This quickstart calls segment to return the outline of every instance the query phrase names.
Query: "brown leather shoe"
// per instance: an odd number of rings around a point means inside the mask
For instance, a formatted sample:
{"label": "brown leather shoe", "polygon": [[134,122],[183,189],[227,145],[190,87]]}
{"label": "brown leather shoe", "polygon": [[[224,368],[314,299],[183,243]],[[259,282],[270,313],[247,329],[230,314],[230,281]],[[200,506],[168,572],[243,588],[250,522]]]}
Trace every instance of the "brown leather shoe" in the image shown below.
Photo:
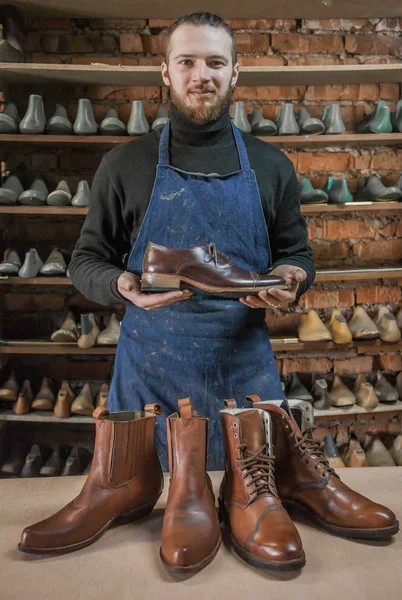
{"label": "brown leather shoe", "polygon": [[163,523],[160,555],[163,562],[171,572],[181,574],[192,574],[203,568],[213,560],[221,544],[221,533],[211,481],[206,471],[207,461],[208,433],[209,419],[199,416],[193,411],[190,398],[178,400],[179,412],[167,417],[167,433],[170,479],[170,488]]}
{"label": "brown leather shoe", "polygon": [[287,571],[302,568],[306,562],[300,537],[291,519],[283,506],[278,494],[275,482],[274,452],[271,428],[270,414],[262,410],[250,409],[237,409],[235,400],[226,400],[226,409],[220,411],[225,451],[225,474],[221,485],[219,502],[221,519],[230,527],[231,539],[235,552],[249,564],[267,571]]}
{"label": "brown leather shoe", "polygon": [[74,414],[87,415],[91,415],[95,408],[94,404],[89,383],[85,383],[81,391],[74,400],[71,406],[71,412]]}
{"label": "brown leather shoe", "polygon": [[92,470],[80,494],[66,506],[54,515],[25,529],[22,534],[19,549],[24,552],[35,553],[61,553],[77,550],[94,542],[114,523],[137,519],[150,514],[163,489],[163,478],[154,443],[154,432],[156,417],[161,411],[160,405],[154,404],[145,406],[145,411],[110,413],[101,406],[92,413],[96,421],[96,436]]}
{"label": "brown leather shoe", "polygon": [[19,392],[17,400],[13,406],[13,412],[17,415],[24,415],[30,412],[31,406],[33,399],[33,394],[31,386],[28,379],[24,381],[24,382]]}
{"label": "brown leather shoe", "polygon": [[75,397],[75,394],[69,385],[68,381],[63,381],[57,397],[57,400],[54,409],[54,415],[58,418],[70,418],[71,406],[73,401]]}
{"label": "brown leather shoe", "polygon": [[50,381],[48,377],[44,377],[42,381],[41,387],[32,403],[32,409],[41,410],[46,411],[47,410],[54,411],[55,397],[50,386]]}
{"label": "brown leather shoe", "polygon": [[10,376],[5,383],[1,386],[0,391],[0,400],[5,401],[9,401],[14,402],[17,400],[19,388],[18,382],[16,378],[14,370],[10,375]]}
{"label": "brown leather shoe", "polygon": [[[257,402],[253,405],[268,411],[271,415],[273,423],[277,481],[279,496],[287,506],[295,505],[302,508],[322,527],[331,533],[344,537],[362,539],[379,539],[388,538],[398,532],[399,524],[393,512],[387,508],[370,500],[349,488],[329,465],[317,442],[313,439],[311,430],[301,432],[294,418],[283,409],[268,402]],[[293,403],[289,402],[291,409]]]}
{"label": "brown leather shoe", "polygon": [[222,253],[218,252],[214,243],[186,249],[164,247],[149,242],[143,259],[141,285],[141,292],[154,292],[175,291],[183,289],[198,289],[209,294],[228,297],[243,297],[247,295],[257,295],[259,291],[275,288],[287,289],[286,283],[282,278],[265,274],[259,274],[245,270],[235,265],[231,259]]}

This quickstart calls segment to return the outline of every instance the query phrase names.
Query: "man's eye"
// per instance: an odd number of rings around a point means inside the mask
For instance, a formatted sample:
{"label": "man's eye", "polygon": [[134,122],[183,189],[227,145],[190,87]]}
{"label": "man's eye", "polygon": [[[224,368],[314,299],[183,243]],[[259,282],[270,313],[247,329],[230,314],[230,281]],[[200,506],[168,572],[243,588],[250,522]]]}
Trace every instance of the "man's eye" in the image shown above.
{"label": "man's eye", "polygon": [[192,63],[192,61],[188,59],[183,59],[181,62],[180,60],[180,64],[187,66],[191,65]]}
{"label": "man's eye", "polygon": [[211,65],[215,67],[218,66],[222,66],[225,64],[221,61],[213,61],[212,60]]}

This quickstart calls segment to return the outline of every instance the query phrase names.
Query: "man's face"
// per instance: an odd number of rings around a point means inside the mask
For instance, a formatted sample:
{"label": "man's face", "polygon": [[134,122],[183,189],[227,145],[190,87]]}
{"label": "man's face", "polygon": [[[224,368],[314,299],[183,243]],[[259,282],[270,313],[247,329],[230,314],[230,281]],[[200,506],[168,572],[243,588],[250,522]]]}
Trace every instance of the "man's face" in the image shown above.
{"label": "man's face", "polygon": [[170,87],[172,101],[176,106],[180,110],[195,122],[201,124],[217,119],[232,96],[232,89],[238,80],[239,64],[232,65],[232,42],[230,36],[224,29],[207,26],[197,26],[185,24],[177,28],[170,39],[169,64],[162,63],[162,76],[165,84]]}

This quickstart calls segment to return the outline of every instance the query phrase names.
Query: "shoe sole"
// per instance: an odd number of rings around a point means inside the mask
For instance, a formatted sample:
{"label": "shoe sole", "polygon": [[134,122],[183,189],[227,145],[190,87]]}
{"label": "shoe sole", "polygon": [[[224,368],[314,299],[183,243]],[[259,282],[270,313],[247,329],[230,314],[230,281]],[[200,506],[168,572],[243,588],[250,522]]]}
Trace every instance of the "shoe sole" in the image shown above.
{"label": "shoe sole", "polygon": [[382,539],[386,539],[396,534],[399,530],[399,524],[398,520],[394,525],[384,528],[375,528],[367,529],[343,527],[328,523],[318,515],[310,508],[304,504],[300,502],[292,500],[283,500],[284,506],[290,509],[295,507],[298,508],[309,515],[317,524],[330,533],[342,537],[365,540],[363,539],[370,539],[375,540]]}
{"label": "shoe sole", "polygon": [[130,522],[148,516],[152,511],[160,496],[160,494],[154,501],[134,510],[114,518],[104,525],[102,529],[90,538],[81,542],[67,546],[65,546],[54,548],[38,548],[26,547],[18,543],[18,550],[25,553],[32,554],[64,554],[81,549],[93,543],[100,538],[103,533],[115,523],[122,524]]}
{"label": "shoe sole", "polygon": [[148,273],[143,273],[141,280],[141,292],[149,292],[153,293],[162,292],[181,291],[183,283],[187,289],[188,287],[200,290],[208,293],[222,295],[235,298],[247,295],[257,295],[261,291],[265,291],[273,288],[287,290],[288,286],[285,284],[280,285],[276,284],[269,286],[233,288],[234,287],[220,287],[208,285],[183,276]]}
{"label": "shoe sole", "polygon": [[239,557],[252,566],[267,572],[285,572],[299,570],[306,565],[306,560],[304,550],[298,558],[282,561],[274,561],[262,558],[247,551],[238,544],[232,535],[229,518],[223,502],[219,499],[219,516],[220,520],[224,526],[229,527],[231,542],[236,553]]}
{"label": "shoe sole", "polygon": [[163,556],[162,547],[160,549],[160,556],[163,563],[169,572],[176,575],[190,575],[194,574],[198,572],[207,566],[213,560],[217,553],[221,545],[222,541],[222,537],[220,535],[217,543],[212,553],[206,557],[201,561],[195,564],[186,566],[178,566],[171,563]]}

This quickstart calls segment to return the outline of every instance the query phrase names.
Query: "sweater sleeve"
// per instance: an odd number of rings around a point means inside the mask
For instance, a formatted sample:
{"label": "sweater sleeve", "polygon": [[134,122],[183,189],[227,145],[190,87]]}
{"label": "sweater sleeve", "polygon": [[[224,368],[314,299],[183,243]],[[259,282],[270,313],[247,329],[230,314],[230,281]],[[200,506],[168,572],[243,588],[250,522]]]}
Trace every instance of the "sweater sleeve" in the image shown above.
{"label": "sweater sleeve", "polygon": [[74,286],[90,300],[102,304],[113,304],[125,301],[123,297],[118,293],[116,284],[118,276],[124,271],[123,256],[129,252],[130,246],[130,235],[125,225],[123,216],[121,199],[117,193],[111,176],[104,157],[93,180],[89,210],[83,225],[80,236],[76,244],[69,267],[69,272]]}
{"label": "sweater sleeve", "polygon": [[292,173],[284,189],[283,194],[278,204],[274,220],[269,229],[273,265],[272,268],[281,265],[294,265],[302,268],[307,274],[307,279],[300,284],[297,296],[300,297],[311,285],[315,276],[315,271],[314,262],[312,256],[312,250],[308,243],[308,233],[304,217],[302,216],[300,208],[300,197],[298,180],[293,168]]}

